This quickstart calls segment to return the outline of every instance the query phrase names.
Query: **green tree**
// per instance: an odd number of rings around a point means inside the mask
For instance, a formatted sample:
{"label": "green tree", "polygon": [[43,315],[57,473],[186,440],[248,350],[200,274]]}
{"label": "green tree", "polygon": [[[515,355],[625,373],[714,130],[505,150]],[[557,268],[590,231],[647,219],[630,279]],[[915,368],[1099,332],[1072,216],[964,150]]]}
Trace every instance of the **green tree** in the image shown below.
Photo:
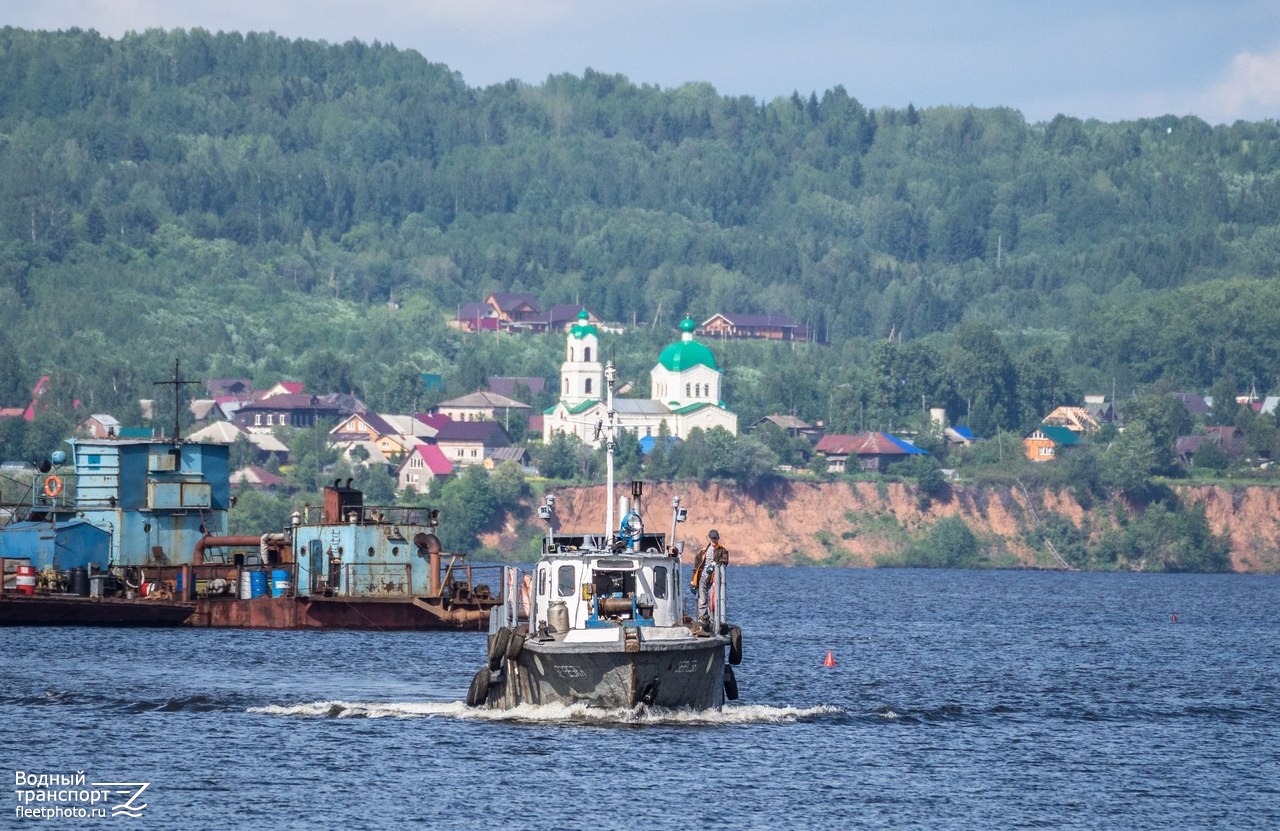
{"label": "green tree", "polygon": [[1193,424],[1191,416],[1178,399],[1161,391],[1157,391],[1150,394],[1138,397],[1124,403],[1121,408],[1126,433],[1138,423],[1143,425],[1151,442],[1154,454],[1153,471],[1172,473],[1175,469],[1174,448],[1178,437],[1192,433]]}
{"label": "green tree", "polygon": [[1210,390],[1210,396],[1212,400],[1212,423],[1216,425],[1229,425],[1234,424],[1239,406],[1236,401],[1237,388],[1234,378],[1224,375],[1217,379]]}
{"label": "green tree", "polygon": [[1108,486],[1119,490],[1133,498],[1145,498],[1151,488],[1151,477],[1155,475],[1159,467],[1157,448],[1152,434],[1143,421],[1130,423],[1111,445],[1103,457],[1101,474],[1103,482]]}
{"label": "green tree", "polygon": [[573,479],[578,474],[578,457],[582,442],[575,436],[561,432],[554,432],[549,442],[532,449],[531,454],[533,463],[540,475],[550,479],[567,481]]}
{"label": "green tree", "polygon": [[495,496],[487,472],[477,464],[463,468],[458,475],[446,481],[441,490],[438,502],[441,512],[441,524],[438,531],[442,546],[447,551],[467,554],[475,551],[479,546],[477,535],[498,523],[501,506]]}
{"label": "green tree", "polygon": [[971,568],[982,564],[983,554],[981,544],[963,519],[956,517],[944,517],[932,525],[926,536],[908,547],[904,555],[903,564],[908,566],[934,568]]}

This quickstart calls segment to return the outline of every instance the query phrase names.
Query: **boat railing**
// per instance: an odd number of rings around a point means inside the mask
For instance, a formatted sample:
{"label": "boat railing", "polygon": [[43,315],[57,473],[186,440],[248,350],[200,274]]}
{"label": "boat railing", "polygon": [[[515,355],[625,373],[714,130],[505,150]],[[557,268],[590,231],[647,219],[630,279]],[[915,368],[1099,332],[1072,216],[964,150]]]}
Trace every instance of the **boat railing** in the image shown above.
{"label": "boat railing", "polygon": [[513,565],[504,565],[502,569],[502,584],[501,603],[495,610],[499,626],[517,627],[520,623],[530,621],[533,617],[532,571]]}
{"label": "boat railing", "polygon": [[[440,597],[455,603],[479,601],[490,601],[495,599],[494,585],[501,591],[503,577],[502,573],[503,565],[488,565],[474,566],[455,556],[455,562],[451,562],[443,571],[441,578]],[[488,581],[492,580],[492,587]]]}

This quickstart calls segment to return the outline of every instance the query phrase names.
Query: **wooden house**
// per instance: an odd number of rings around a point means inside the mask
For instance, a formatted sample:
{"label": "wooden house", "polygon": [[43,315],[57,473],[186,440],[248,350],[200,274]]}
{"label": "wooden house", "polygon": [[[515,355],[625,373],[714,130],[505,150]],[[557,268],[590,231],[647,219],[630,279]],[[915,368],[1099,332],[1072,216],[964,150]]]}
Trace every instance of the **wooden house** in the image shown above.
{"label": "wooden house", "polygon": [[336,406],[322,402],[315,396],[305,394],[280,393],[242,406],[234,413],[234,420],[237,425],[250,432],[269,432],[279,427],[311,428],[322,420],[335,419],[342,415]]}
{"label": "wooden house", "polygon": [[855,434],[829,434],[821,437],[814,450],[828,459],[828,471],[835,472],[856,469],[866,472],[884,472],[891,464],[906,460],[909,456],[926,454],[925,451],[904,440],[879,432],[863,432]]}
{"label": "wooden house", "polygon": [[1077,445],[1080,441],[1078,433],[1065,427],[1052,425],[1041,425],[1024,437],[1024,447],[1027,459],[1034,462],[1044,462],[1051,461],[1055,458],[1061,448]]}
{"label": "wooden house", "polygon": [[762,314],[718,313],[702,322],[695,333],[708,337],[731,338],[750,338],[788,341],[805,339],[804,327],[783,314]]}
{"label": "wooden house", "polygon": [[1101,426],[1098,420],[1086,407],[1066,406],[1059,406],[1042,419],[1042,424],[1053,426],[1064,427],[1078,434],[1091,434],[1097,432]]}

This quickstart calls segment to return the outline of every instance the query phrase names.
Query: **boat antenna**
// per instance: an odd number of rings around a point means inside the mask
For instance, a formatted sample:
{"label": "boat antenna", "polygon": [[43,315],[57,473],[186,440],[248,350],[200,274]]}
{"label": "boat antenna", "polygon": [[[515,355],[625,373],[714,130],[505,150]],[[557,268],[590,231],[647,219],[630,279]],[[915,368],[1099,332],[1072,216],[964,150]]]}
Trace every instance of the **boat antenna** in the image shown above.
{"label": "boat antenna", "polygon": [[616,413],[614,409],[614,389],[616,378],[616,371],[612,359],[606,363],[605,374],[607,393],[607,411],[605,431],[606,451],[606,515],[605,538],[607,548],[611,548],[613,542],[614,524],[614,456],[616,448]]}
{"label": "boat antenna", "polygon": [[162,386],[167,385],[172,386],[174,391],[174,420],[173,441],[176,445],[181,443],[180,426],[181,394],[181,385],[198,384],[197,380],[182,380],[180,372],[180,360],[175,358],[173,377],[170,381],[156,381],[154,384]]}

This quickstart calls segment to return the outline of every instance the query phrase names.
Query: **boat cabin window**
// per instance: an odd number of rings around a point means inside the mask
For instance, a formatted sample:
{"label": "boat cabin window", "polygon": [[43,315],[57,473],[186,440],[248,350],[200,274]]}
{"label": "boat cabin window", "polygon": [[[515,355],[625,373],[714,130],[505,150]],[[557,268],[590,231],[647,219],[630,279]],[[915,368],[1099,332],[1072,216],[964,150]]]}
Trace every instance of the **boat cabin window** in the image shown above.
{"label": "boat cabin window", "polygon": [[633,595],[635,591],[635,573],[631,571],[596,571],[593,575],[593,590],[596,597],[624,596]]}
{"label": "boat cabin window", "polygon": [[538,595],[545,597],[548,593],[548,570],[544,568],[539,569],[538,584]]}
{"label": "boat cabin window", "polygon": [[557,590],[560,597],[569,597],[574,595],[575,591],[575,570],[573,564],[566,564],[559,566],[557,572]]}
{"label": "boat cabin window", "polygon": [[653,570],[653,590],[656,598],[662,599],[667,597],[667,591],[668,569],[664,566],[655,566]]}

